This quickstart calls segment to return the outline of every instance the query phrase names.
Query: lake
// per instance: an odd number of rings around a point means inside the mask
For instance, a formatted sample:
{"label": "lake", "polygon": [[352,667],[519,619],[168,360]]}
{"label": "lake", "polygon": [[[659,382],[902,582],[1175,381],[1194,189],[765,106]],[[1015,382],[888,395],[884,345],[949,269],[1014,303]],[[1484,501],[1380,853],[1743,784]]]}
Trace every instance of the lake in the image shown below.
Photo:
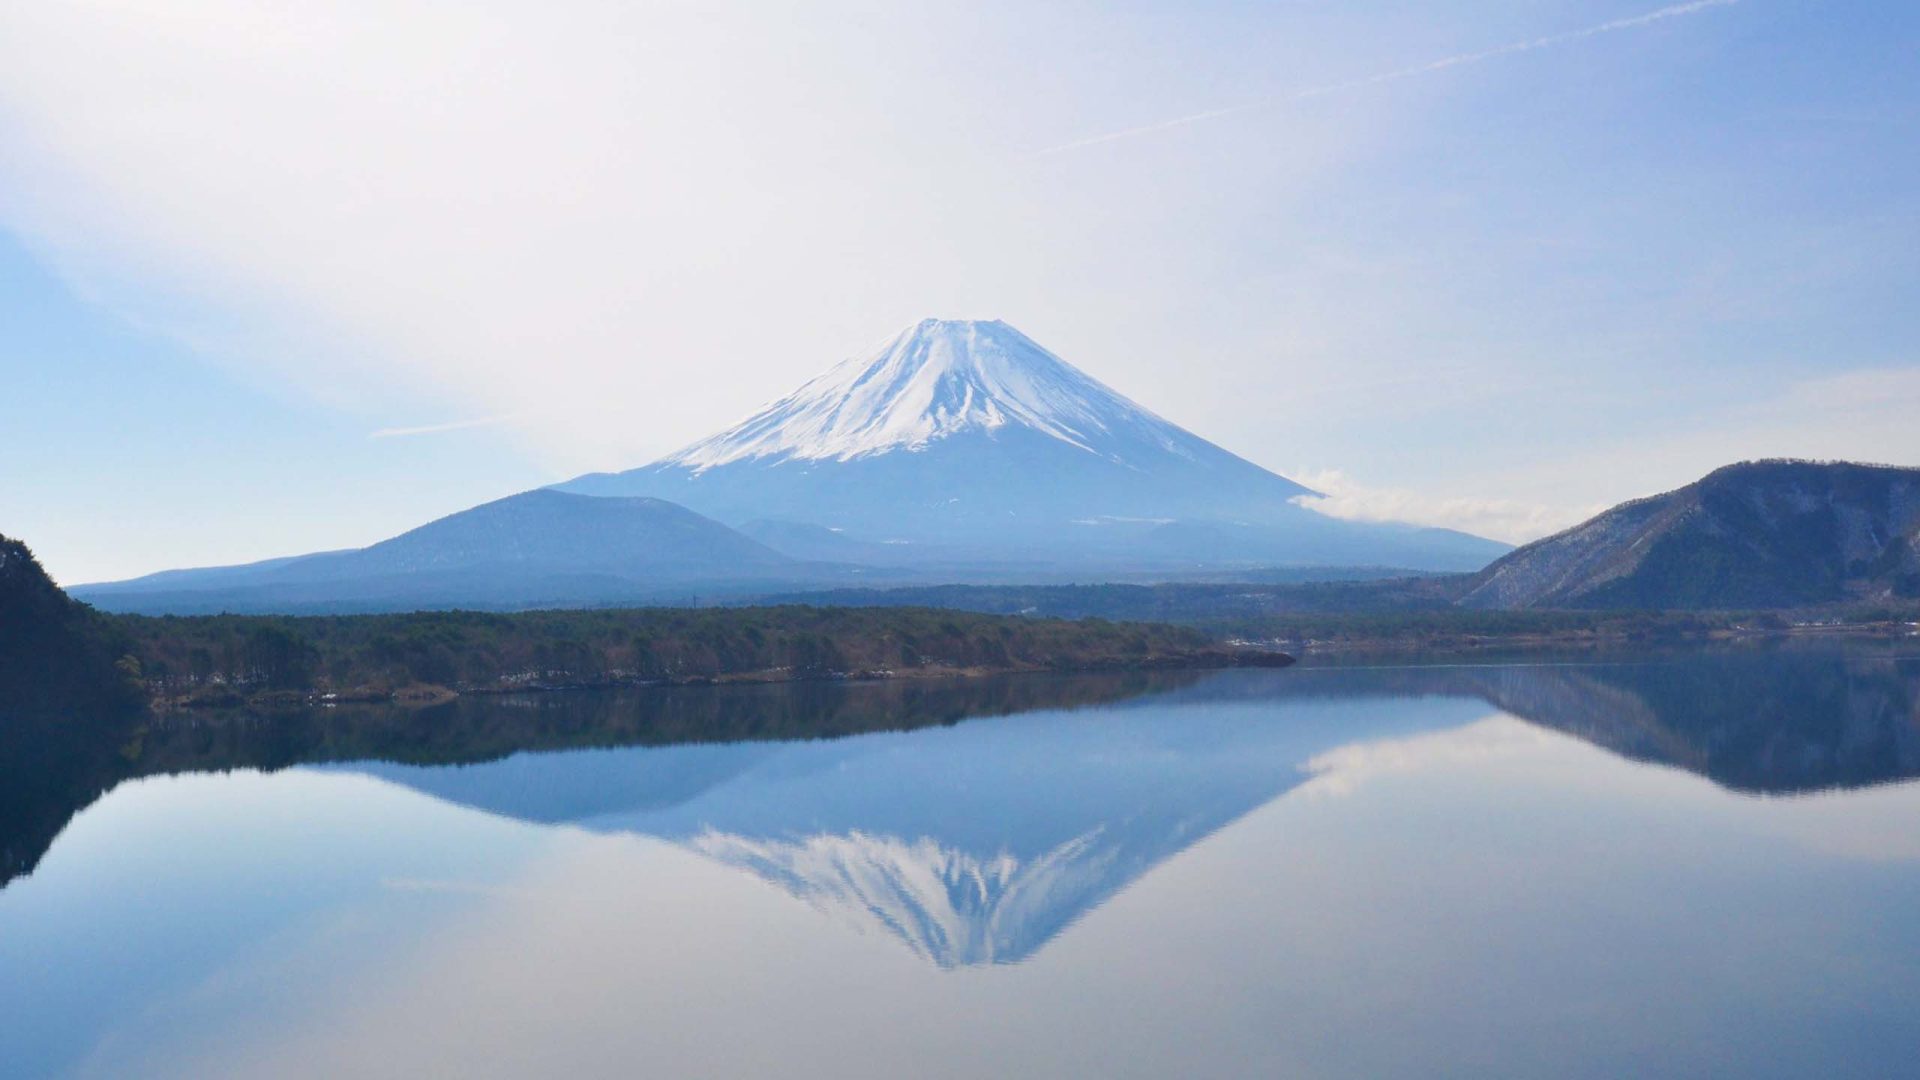
{"label": "lake", "polygon": [[468,698],[428,709],[349,708],[175,721],[96,736],[83,725],[14,734],[1,756],[0,1071],[9,1076],[1490,1076],[1913,1076],[1920,1064],[1920,645],[1760,648],[1464,663],[1302,665],[1289,670],[1014,677],[954,683],[806,684]]}

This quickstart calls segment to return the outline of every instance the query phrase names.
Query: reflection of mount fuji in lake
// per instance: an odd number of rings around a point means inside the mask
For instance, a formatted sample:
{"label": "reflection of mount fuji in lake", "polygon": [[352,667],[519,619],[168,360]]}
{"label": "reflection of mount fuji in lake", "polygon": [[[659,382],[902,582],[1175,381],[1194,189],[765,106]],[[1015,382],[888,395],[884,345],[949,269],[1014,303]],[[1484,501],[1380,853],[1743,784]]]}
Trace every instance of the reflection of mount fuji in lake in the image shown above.
{"label": "reflection of mount fuji in lake", "polygon": [[691,746],[531,755],[454,769],[375,764],[350,766],[446,800],[514,818],[662,838],[759,876],[845,921],[890,934],[940,966],[1019,961],[1162,862],[1308,779],[1308,762],[1339,746],[1467,723],[1494,707],[1638,760],[1680,766],[1736,790],[1786,792],[1877,783],[1920,775],[1919,663],[1891,657],[1767,651],[1604,663],[1324,669],[1227,673],[1094,709],[1039,711],[981,723],[826,741]]}
{"label": "reflection of mount fuji in lake", "polygon": [[1306,761],[1361,734],[1378,737],[1469,722],[1485,710],[1473,702],[1300,701],[1277,717],[1265,692],[1280,685],[1260,672],[1209,683],[1230,693],[1144,699],[1096,710],[1048,711],[955,727],[827,741],[580,752],[522,757],[450,770],[378,764],[350,766],[450,801],[523,819],[659,837],[752,872],[844,920],[892,935],[939,966],[1019,961],[1159,863],[1307,779]]}

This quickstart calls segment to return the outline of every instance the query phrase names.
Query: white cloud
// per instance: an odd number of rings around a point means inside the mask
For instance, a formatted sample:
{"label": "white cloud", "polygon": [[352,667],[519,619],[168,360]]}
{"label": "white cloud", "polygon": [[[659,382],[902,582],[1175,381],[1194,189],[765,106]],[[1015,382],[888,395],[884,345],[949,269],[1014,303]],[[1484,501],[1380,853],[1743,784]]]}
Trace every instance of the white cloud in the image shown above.
{"label": "white cloud", "polygon": [[1854,371],[1796,382],[1772,398],[1708,412],[1673,434],[1613,441],[1575,453],[1532,459],[1525,467],[1472,477],[1474,486],[1504,495],[1461,495],[1361,483],[1341,469],[1301,469],[1287,474],[1325,496],[1296,498],[1298,504],[1332,517],[1364,521],[1395,521],[1452,528],[1512,543],[1523,543],[1568,528],[1619,502],[1678,488],[1721,466],[1744,460],[1779,457],[1845,460],[1912,466],[1920,461],[1920,368],[1887,368]]}
{"label": "white cloud", "polygon": [[1456,529],[1476,535],[1518,544],[1572,526],[1605,508],[1605,504],[1561,506],[1502,498],[1435,495],[1401,488],[1367,486],[1356,482],[1338,469],[1302,469],[1291,474],[1293,478],[1321,493],[1320,497],[1300,496],[1294,502],[1330,517],[1367,522],[1399,522]]}

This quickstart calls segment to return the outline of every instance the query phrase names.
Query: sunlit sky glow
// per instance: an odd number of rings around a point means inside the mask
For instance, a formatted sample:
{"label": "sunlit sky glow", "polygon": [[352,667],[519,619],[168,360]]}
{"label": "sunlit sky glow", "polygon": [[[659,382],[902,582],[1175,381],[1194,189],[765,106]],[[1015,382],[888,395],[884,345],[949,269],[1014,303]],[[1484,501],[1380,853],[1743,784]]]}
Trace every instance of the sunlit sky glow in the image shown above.
{"label": "sunlit sky glow", "polygon": [[1225,447],[1328,492],[1332,514],[1435,522],[1520,541],[1740,458],[1796,454],[1920,464],[1920,278],[1920,10],[1903,3],[1494,0],[1472,3],[751,5],[518,2],[161,3],[13,4],[0,14],[0,529],[26,539],[65,583],[363,544],[477,502],[588,470],[632,467],[695,440],[923,316],[1004,318],[1096,377]]}

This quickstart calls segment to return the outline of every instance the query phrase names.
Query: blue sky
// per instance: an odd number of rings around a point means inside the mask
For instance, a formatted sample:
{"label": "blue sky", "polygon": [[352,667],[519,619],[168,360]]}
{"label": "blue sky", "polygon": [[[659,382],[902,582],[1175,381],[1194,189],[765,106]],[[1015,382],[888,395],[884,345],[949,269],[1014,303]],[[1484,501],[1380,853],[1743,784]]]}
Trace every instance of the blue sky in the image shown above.
{"label": "blue sky", "polygon": [[65,583],[367,543],[479,501],[592,469],[632,467],[708,433],[922,316],[1002,317],[1109,384],[1230,449],[1330,492],[1328,513],[1436,522],[1519,541],[1742,457],[1796,454],[1920,464],[1920,64],[1920,10],[1909,4],[1750,0],[1706,5],[1498,0],[1476,3],[726,5],[125,2],[18,6],[0,16],[0,531],[25,538]]}

